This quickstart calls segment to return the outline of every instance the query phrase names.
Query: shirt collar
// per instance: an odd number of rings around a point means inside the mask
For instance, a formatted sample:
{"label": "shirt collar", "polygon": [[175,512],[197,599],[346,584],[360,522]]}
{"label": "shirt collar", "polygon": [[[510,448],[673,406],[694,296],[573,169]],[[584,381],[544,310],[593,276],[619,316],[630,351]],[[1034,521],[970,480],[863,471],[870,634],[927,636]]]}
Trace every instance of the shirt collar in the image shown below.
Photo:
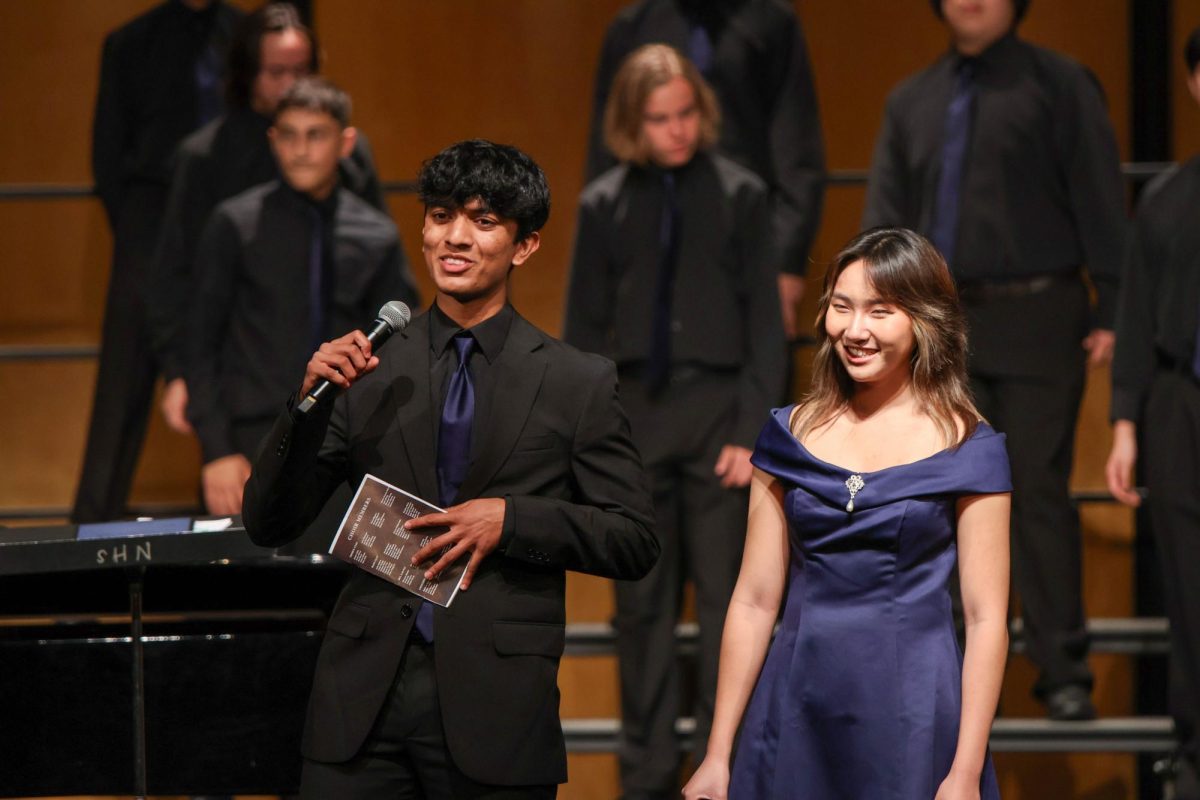
{"label": "shirt collar", "polygon": [[685,179],[691,173],[698,170],[700,163],[707,159],[707,153],[703,150],[697,150],[693,157],[685,164],[672,169],[666,169],[650,161],[641,165],[634,164],[633,168],[641,172],[656,182],[662,182],[666,175],[672,175],[677,181]]}
{"label": "shirt collar", "polygon": [[199,10],[189,7],[181,0],[172,0],[168,5],[172,13],[178,15],[182,18],[197,21],[206,24],[210,23],[216,14],[220,2],[212,2],[207,6]]}
{"label": "shirt collar", "polygon": [[[476,340],[477,346],[489,363],[493,363],[503,348],[515,313],[511,305],[506,303],[499,312],[468,330]],[[430,346],[435,358],[440,357],[450,345],[451,340],[464,330],[444,313],[434,301],[430,314]]]}
{"label": "shirt collar", "polygon": [[318,201],[306,194],[296,191],[281,177],[277,180],[281,192],[289,201],[299,207],[309,210],[314,210],[318,212],[326,223],[334,219],[339,204],[338,200],[341,188],[339,183],[326,199]]}
{"label": "shirt collar", "polygon": [[981,69],[985,71],[1000,69],[1010,60],[1018,49],[1019,45],[1015,32],[1011,31],[994,42],[986,49],[976,56],[964,56],[951,49],[954,56],[953,62],[956,72],[964,64],[971,64],[976,73]]}

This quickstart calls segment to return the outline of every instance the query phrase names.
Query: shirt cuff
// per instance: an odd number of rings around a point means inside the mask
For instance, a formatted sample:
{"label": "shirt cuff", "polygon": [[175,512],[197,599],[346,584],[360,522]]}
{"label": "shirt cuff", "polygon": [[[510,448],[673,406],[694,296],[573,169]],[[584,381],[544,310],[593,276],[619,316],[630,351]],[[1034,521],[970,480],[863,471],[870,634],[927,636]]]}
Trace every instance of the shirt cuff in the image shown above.
{"label": "shirt cuff", "polygon": [[511,495],[505,495],[504,499],[505,503],[505,511],[500,540],[497,548],[500,553],[507,554],[507,550],[512,541],[515,536],[515,517]]}
{"label": "shirt cuff", "polygon": [[1140,421],[1142,399],[1138,393],[1114,387],[1111,394],[1110,417],[1111,422],[1126,420],[1136,423]]}

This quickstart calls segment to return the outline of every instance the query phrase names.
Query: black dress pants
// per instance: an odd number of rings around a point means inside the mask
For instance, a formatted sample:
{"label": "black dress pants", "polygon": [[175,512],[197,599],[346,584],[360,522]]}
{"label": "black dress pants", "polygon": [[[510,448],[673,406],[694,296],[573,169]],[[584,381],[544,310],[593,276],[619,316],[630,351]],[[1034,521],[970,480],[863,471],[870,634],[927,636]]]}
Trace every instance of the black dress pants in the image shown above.
{"label": "black dress pants", "polygon": [[1081,345],[1087,330],[1088,299],[1082,282],[1057,282],[1037,294],[974,301],[964,292],[972,352],[971,383],[978,409],[994,428],[1005,434],[1013,481],[1011,545],[1014,584],[1021,601],[1028,656],[1041,672],[1034,691],[1040,697],[1069,684],[1091,687],[1092,677],[1087,661],[1088,643],[1082,601],[1082,545],[1078,514],[1070,501],[1069,484],[1077,419],[1085,381],[1085,353]]}
{"label": "black dress pants", "polygon": [[497,800],[535,800],[555,797],[557,789],[555,785],[514,787],[485,785],[474,781],[461,773],[446,750],[437,687],[433,647],[413,635],[409,640],[394,682],[379,716],[360,753],[350,762],[331,764],[305,760],[302,773],[301,800]]}
{"label": "black dress pants", "polygon": [[135,185],[127,188],[113,231],[114,247],[92,410],[84,458],[71,519],[76,523],[107,521],[123,515],[146,431],[158,368],[153,355],[143,294],[148,282],[166,198],[165,186]]}
{"label": "black dress pants", "polygon": [[632,435],[651,480],[661,553],[655,568],[639,582],[616,581],[616,619],[623,727],[619,750],[622,786],[627,797],[664,795],[677,796],[680,758],[674,726],[682,701],[674,638],[685,581],[693,581],[699,630],[695,708],[696,729],[694,754],[703,757],[712,720],[720,642],[728,604],[738,575],[745,538],[748,490],[723,488],[713,471],[720,449],[727,444],[736,404],[737,382],[732,375],[696,371],[679,375],[654,398],[639,379],[621,374],[621,396],[631,422]]}
{"label": "black dress pants", "polygon": [[1197,737],[1200,720],[1200,386],[1188,375],[1163,371],[1156,376],[1146,405],[1142,435],[1144,473],[1148,491],[1148,508],[1162,572],[1164,596],[1170,628],[1170,691],[1168,705],[1179,735],[1182,753],[1195,769],[1199,755]]}

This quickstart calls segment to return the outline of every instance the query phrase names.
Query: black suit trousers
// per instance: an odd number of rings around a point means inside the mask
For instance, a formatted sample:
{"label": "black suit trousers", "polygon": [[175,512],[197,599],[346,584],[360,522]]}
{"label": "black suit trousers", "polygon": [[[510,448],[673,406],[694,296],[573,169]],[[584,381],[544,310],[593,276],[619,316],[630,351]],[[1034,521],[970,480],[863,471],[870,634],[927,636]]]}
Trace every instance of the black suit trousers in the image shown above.
{"label": "black suit trousers", "polygon": [[432,646],[411,635],[395,678],[384,705],[360,754],[348,762],[329,764],[306,760],[303,768],[301,800],[376,800],[383,797],[392,800],[531,800],[556,797],[557,786],[503,787],[480,784],[463,775],[450,758],[444,738]]}
{"label": "black suit trousers", "polygon": [[1076,425],[1085,382],[1085,353],[1081,346],[1088,327],[1088,298],[1082,282],[1058,282],[1037,294],[974,301],[965,293],[972,354],[969,374],[978,409],[994,428],[1006,435],[1013,480],[1012,533],[1013,582],[1021,601],[1028,655],[1040,672],[1034,692],[1040,696],[1067,684],[1091,685],[1092,677],[1086,660],[1088,645],[1082,602],[1082,545],[1078,515],[1070,500],[1069,487]]}
{"label": "black suit trousers", "polygon": [[1171,658],[1169,709],[1174,718],[1184,754],[1196,765],[1200,755],[1197,738],[1200,721],[1200,490],[1200,387],[1190,376],[1165,371],[1156,376],[1147,403],[1142,439],[1144,469],[1151,523],[1158,553],[1170,630]]}
{"label": "black suit trousers", "polygon": [[128,186],[113,226],[114,247],[92,411],[84,458],[71,519],[79,523],[110,520],[120,517],[124,511],[146,431],[158,368],[152,352],[143,293],[147,285],[166,201],[166,188],[153,185]]}
{"label": "black suit trousers", "polygon": [[632,433],[651,480],[661,554],[655,568],[641,581],[615,583],[616,617],[623,728],[619,751],[622,785],[627,795],[676,793],[680,761],[675,726],[684,694],[676,657],[674,629],[680,615],[685,581],[692,580],[699,631],[694,703],[696,764],[703,757],[712,720],[721,636],[728,604],[738,575],[745,538],[748,490],[723,488],[713,471],[720,449],[728,443],[736,413],[737,377],[715,373],[700,373],[684,380],[676,380],[652,398],[642,382],[622,374],[622,398],[629,415]]}

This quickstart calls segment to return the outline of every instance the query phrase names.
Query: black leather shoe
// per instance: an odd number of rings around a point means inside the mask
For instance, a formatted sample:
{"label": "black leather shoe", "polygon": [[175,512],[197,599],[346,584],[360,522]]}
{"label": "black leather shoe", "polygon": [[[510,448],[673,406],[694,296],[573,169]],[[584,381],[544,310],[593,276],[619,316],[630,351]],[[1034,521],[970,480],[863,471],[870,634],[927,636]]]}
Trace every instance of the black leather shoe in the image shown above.
{"label": "black leather shoe", "polygon": [[1174,799],[1179,800],[1200,800],[1200,776],[1191,761],[1184,757],[1180,756],[1175,766],[1174,785]]}
{"label": "black leather shoe", "polygon": [[1064,721],[1072,721],[1091,720],[1096,718],[1096,712],[1087,689],[1079,685],[1066,685],[1053,690],[1046,695],[1045,702],[1048,716],[1051,720]]}

